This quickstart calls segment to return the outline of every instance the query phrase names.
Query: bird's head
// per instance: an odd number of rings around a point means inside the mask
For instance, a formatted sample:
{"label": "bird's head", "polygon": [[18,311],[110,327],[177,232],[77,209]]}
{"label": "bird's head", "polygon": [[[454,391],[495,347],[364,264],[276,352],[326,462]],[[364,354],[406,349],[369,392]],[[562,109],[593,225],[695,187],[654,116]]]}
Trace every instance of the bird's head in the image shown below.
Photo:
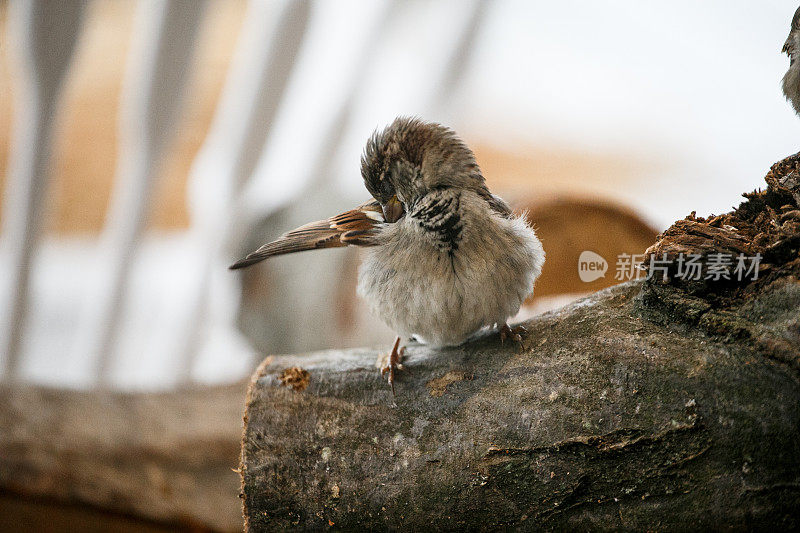
{"label": "bird's head", "polygon": [[456,135],[452,130],[439,124],[426,122],[413,118],[400,117],[382,131],[376,131],[368,141],[361,160],[361,170],[365,185],[370,194],[382,205],[386,222],[396,222],[420,198],[434,190],[447,188],[468,189],[478,189],[484,185],[484,180],[471,150]]}

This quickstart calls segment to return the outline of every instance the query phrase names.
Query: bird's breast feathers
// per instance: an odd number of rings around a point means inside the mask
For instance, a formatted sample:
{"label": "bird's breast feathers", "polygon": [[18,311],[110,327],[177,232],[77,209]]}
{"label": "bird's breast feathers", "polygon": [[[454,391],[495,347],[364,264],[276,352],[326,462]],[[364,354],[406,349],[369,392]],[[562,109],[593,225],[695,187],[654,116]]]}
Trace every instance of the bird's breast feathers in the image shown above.
{"label": "bird's breast feathers", "polygon": [[534,281],[539,274],[544,260],[544,253],[541,244],[533,231],[522,218],[501,216],[487,209],[483,198],[469,191],[437,191],[409,208],[408,214],[398,222],[384,227],[383,245],[367,249],[359,280],[359,292],[383,320],[403,334],[414,334],[434,345],[458,344],[481,327],[505,320],[516,313],[525,297],[532,291]]}

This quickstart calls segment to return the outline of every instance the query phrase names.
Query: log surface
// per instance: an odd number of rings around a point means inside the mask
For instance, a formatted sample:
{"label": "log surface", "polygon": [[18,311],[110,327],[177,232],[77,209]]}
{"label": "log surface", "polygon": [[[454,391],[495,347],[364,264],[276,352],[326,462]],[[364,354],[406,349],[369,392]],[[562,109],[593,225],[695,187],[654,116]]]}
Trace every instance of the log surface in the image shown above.
{"label": "log surface", "polygon": [[[238,495],[239,483],[235,472],[239,451],[242,405],[246,383],[224,386],[194,386],[168,392],[142,393],[61,390],[38,386],[8,384],[0,387],[0,495],[7,497],[0,511],[0,522],[9,515],[22,516],[24,502],[46,504],[76,510],[76,517],[89,516],[93,510],[107,518],[120,517],[113,525],[118,529],[129,521],[147,521],[152,528],[161,527],[176,531],[240,531],[242,525]],[[38,517],[41,522],[51,521],[48,530],[57,530],[53,516]],[[41,505],[37,509],[48,511],[47,505]]]}
{"label": "log surface", "polygon": [[[300,528],[454,529],[567,528],[680,529],[734,527],[799,527],[796,509],[800,507],[800,389],[795,366],[763,355],[755,342],[738,342],[726,336],[710,336],[699,328],[654,320],[659,311],[637,281],[598,293],[557,312],[528,321],[527,348],[521,351],[492,335],[458,348],[437,351],[414,345],[407,350],[406,369],[398,379],[396,404],[375,366],[377,350],[330,352],[268,358],[254,376],[248,396],[241,468],[246,525],[253,531]],[[735,315],[740,326],[753,328],[754,335],[789,340],[798,351],[797,319],[800,315],[800,282],[790,279],[777,282],[737,311],[726,310],[726,321]],[[285,378],[307,371],[305,385]]]}

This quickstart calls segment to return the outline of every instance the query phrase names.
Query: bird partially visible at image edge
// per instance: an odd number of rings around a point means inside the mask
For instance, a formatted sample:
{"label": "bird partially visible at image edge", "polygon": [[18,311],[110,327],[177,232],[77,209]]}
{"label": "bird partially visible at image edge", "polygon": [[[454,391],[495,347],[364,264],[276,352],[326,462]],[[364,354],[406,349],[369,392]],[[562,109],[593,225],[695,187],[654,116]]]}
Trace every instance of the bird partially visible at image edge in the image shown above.
{"label": "bird partially visible at image edge", "polygon": [[782,81],[782,86],[784,94],[791,103],[797,114],[800,114],[800,7],[798,7],[791,22],[789,35],[782,48],[782,52],[787,54],[790,59],[790,65]]}
{"label": "bird partially visible at image edge", "polygon": [[394,392],[395,372],[402,368],[403,348],[400,340],[412,338],[435,347],[460,345],[484,327],[498,327],[501,339],[511,338],[521,343],[524,328],[510,328],[506,321],[517,313],[523,301],[530,295],[544,263],[545,252],[534,231],[522,216],[515,215],[506,202],[489,191],[472,151],[448,127],[403,116],[369,139],[361,159],[361,173],[366,187],[373,199],[351,210],[325,220],[306,224],[264,245],[229,268],[241,269],[273,256],[309,250],[353,245],[365,248],[365,258],[359,270],[358,292],[368,303],[373,312],[398,334],[383,370]]}

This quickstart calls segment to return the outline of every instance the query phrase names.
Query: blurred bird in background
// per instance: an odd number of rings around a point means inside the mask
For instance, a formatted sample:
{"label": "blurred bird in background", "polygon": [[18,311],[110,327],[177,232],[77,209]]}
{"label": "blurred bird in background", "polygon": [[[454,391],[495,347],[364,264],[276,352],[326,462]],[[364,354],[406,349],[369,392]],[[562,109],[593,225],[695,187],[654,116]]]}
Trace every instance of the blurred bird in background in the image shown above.
{"label": "blurred bird in background", "polygon": [[524,218],[515,216],[506,202],[489,191],[471,150],[449,128],[415,119],[399,118],[369,140],[362,158],[361,172],[366,187],[374,199],[354,209],[329,219],[304,225],[263,246],[230,267],[234,269],[246,267],[273,256],[308,250],[353,245],[367,248],[366,258],[360,269],[358,291],[378,316],[398,333],[386,365],[382,370],[394,390],[394,379],[402,357],[401,338],[413,337],[424,343],[436,346],[458,345],[486,326],[500,326],[501,339],[510,338],[521,342],[524,329],[508,327],[506,321],[517,313],[541,272],[545,255],[541,242]]}
{"label": "blurred bird in background", "polygon": [[790,59],[790,65],[783,79],[783,91],[786,97],[792,104],[796,112],[800,115],[800,8],[799,6],[794,15],[791,23],[790,32],[783,46],[782,52],[787,54]]}

